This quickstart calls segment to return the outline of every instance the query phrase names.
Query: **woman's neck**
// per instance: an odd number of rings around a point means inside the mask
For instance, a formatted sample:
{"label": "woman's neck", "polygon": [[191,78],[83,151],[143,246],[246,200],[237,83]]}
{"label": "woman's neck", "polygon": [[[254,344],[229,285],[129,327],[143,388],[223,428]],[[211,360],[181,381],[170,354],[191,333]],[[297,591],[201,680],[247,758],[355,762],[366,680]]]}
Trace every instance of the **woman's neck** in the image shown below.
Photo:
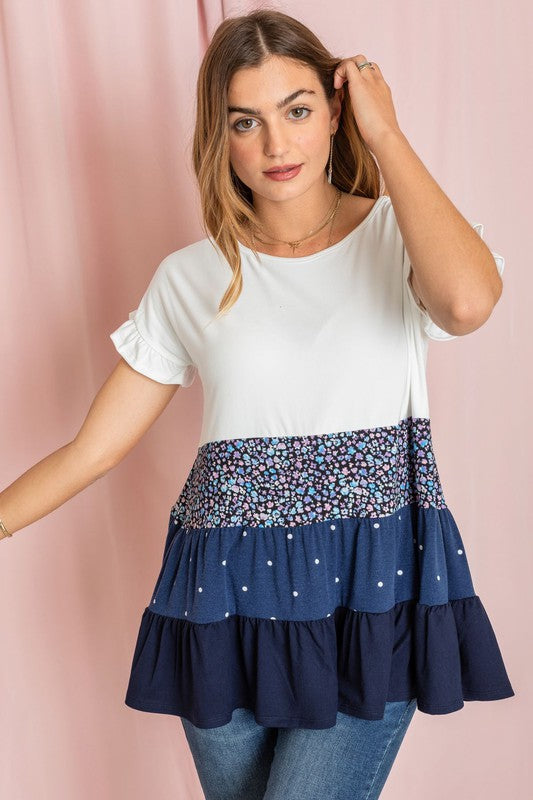
{"label": "woman's neck", "polygon": [[[288,258],[312,255],[340,241],[366,217],[375,202],[375,199],[362,197],[343,193],[341,201],[332,225],[329,223],[315,235],[304,241],[294,251],[290,245],[282,242],[266,242],[255,240],[255,248],[251,236],[247,235],[243,243],[248,247],[269,255]],[[258,231],[257,235],[262,239],[269,240],[266,232]],[[315,226],[319,225],[327,214],[328,208],[325,213]],[[286,240],[296,240],[294,234]],[[287,231],[286,222],[283,230]]]}

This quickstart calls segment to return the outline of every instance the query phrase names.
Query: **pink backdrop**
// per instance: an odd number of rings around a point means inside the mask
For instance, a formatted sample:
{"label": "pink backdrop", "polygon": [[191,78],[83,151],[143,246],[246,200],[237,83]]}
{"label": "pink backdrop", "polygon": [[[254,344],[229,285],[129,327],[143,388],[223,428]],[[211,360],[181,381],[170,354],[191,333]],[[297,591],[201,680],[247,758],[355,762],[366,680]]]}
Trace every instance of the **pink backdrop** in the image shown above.
{"label": "pink backdrop", "polygon": [[[0,199],[2,394],[0,488],[5,487],[38,460],[74,438],[96,393],[119,358],[108,336],[136,305],[158,263],[167,254],[204,236],[190,158],[196,72],[210,34],[224,16],[242,13],[259,4],[162,0],[3,0],[0,81],[2,195]],[[531,408],[531,275],[532,229],[529,213],[533,6],[525,2],[380,0],[370,3],[337,0],[333,5],[304,1],[274,4],[309,25],[340,58],[362,53],[379,64],[392,92],[401,128],[432,174],[468,220],[485,224],[484,241],[506,258],[503,296],[486,326],[466,337],[430,344],[428,367],[432,429],[444,492],[470,550],[473,580],[494,625],[516,697],[504,701],[465,703],[464,710],[440,717],[416,713],[382,795],[384,799],[525,798],[531,796],[526,754],[531,751],[531,541],[531,432],[526,408]],[[0,796],[12,800],[95,800],[198,799],[203,797],[179,718],[131,710],[123,702],[139,620],[160,567],[169,508],[177,497],[195,455],[201,425],[202,387],[197,381],[189,390],[181,389],[148,434],[117,468],[50,514],[0,544],[0,720],[1,742]]]}

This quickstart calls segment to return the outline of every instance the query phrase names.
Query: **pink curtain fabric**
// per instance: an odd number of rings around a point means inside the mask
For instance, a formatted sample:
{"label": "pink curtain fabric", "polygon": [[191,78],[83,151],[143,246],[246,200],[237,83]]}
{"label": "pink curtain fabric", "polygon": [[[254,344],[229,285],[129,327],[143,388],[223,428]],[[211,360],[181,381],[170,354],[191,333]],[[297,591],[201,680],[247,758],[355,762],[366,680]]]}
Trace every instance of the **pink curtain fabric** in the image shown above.
{"label": "pink curtain fabric", "polygon": [[[3,0],[0,4],[0,160],[1,336],[2,392],[0,486],[5,487],[29,467],[76,436],[94,396],[118,360],[109,336],[135,306],[162,257],[204,236],[191,163],[197,69],[212,32],[225,16],[244,13],[260,3],[187,2],[176,0]],[[506,258],[503,295],[490,320],[479,331],[449,343],[431,343],[428,364],[434,441],[449,503],[469,543],[477,584],[503,645],[517,700],[500,704],[468,703],[462,713],[444,718],[416,717],[382,796],[424,798],[526,796],[524,744],[530,724],[522,710],[531,699],[524,648],[532,649],[524,611],[531,607],[530,462],[531,349],[526,308],[533,288],[527,256],[531,243],[529,186],[533,166],[529,155],[532,6],[524,2],[378,2],[354,5],[350,0],[339,0],[329,8],[318,2],[283,2],[274,6],[306,22],[340,58],[361,53],[378,62],[392,91],[400,125],[418,154],[465,217],[484,224],[484,241]],[[131,711],[123,702],[139,620],[160,565],[169,508],[178,495],[194,457],[201,425],[202,389],[198,381],[187,391],[181,391],[137,447],[112,473],[0,545],[0,719],[2,760],[0,796],[12,799],[143,800],[147,797],[202,798],[202,793],[178,718]]]}

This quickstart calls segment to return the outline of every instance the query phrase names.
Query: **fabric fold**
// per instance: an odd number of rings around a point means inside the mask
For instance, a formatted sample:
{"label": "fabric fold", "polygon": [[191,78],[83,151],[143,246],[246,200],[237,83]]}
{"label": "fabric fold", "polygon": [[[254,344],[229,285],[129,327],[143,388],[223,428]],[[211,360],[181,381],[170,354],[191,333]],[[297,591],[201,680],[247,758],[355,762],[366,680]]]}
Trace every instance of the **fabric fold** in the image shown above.
{"label": "fabric fold", "polygon": [[129,318],[109,335],[120,355],[135,369],[145,375],[161,383],[168,384],[178,383],[186,387],[190,386],[196,374],[196,369],[195,365],[170,360],[158,352],[141,334],[134,317],[135,312],[130,312]]}
{"label": "fabric fold", "polygon": [[337,710],[369,720],[382,719],[386,702],[416,697],[418,709],[427,714],[447,714],[461,709],[465,701],[502,699],[514,695],[490,621],[478,595],[435,606],[423,606],[415,600],[404,601],[384,613],[361,612],[339,606],[331,617],[310,622],[261,619],[235,616],[212,623],[199,624],[154,613],[148,606],[143,613],[125,703],[138,710],[184,716],[200,728],[218,727],[230,721],[233,708],[251,708],[259,725],[278,727],[328,728],[335,725]]}

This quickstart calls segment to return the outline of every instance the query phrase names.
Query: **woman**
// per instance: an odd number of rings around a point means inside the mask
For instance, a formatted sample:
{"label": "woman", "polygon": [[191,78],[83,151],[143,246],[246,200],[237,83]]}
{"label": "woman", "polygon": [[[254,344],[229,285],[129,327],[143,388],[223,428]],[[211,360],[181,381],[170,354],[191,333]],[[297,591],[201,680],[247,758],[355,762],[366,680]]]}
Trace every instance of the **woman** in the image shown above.
{"label": "woman", "polygon": [[263,10],[223,21],[215,33],[200,68],[194,155],[207,237],[167,256],[159,265],[135,312],[110,336],[122,358],[99,393],[76,439],[39,463],[0,493],[0,511],[6,536],[52,510],[120,462],[167,405],[179,385],[189,387],[199,372],[204,390],[204,416],[198,453],[182,492],[171,509],[160,574],[141,621],[126,699],[132,708],[180,717],[207,798],[376,798],[380,794],[416,708],[428,714],[452,713],[469,700],[496,700],[514,695],[492,627],[473,586],[462,539],[443,495],[432,447],[425,374],[428,339],[452,339],[481,327],[501,295],[504,259],[484,245],[480,232],[461,216],[416,156],[399,127],[388,86],[378,66],[362,55],[336,60],[304,25],[279,11]]}

